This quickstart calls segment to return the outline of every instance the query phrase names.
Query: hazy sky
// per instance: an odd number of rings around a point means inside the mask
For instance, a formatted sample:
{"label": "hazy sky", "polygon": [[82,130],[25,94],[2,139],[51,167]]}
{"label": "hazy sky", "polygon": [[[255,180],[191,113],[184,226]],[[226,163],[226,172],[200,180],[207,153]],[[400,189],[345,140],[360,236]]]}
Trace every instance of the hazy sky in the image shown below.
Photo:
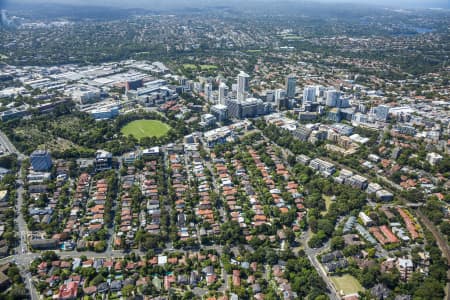
{"label": "hazy sky", "polygon": [[[229,1],[223,0],[0,0],[0,4],[7,2],[11,3],[18,2],[45,3],[53,3],[76,4],[99,5],[110,6],[133,7],[140,8],[138,7],[148,8],[157,7],[175,3],[184,6],[196,6],[197,1],[202,4],[222,5],[226,6]],[[435,8],[437,7],[450,9],[450,0],[308,0],[308,2],[340,2],[379,5],[394,7],[412,7]],[[241,0],[239,1],[251,2],[249,1],[260,2],[275,2],[278,0]],[[303,2],[306,0],[287,0],[294,2]]]}

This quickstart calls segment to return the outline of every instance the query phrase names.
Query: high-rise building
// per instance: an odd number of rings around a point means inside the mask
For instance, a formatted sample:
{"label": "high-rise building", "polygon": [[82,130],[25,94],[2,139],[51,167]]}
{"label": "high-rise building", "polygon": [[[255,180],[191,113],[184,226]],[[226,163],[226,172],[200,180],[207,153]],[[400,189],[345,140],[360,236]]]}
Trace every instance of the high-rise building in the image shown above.
{"label": "high-rise building", "polygon": [[188,86],[187,85],[188,80],[185,78],[183,77],[179,79],[179,85],[183,86],[184,87]]}
{"label": "high-rise building", "polygon": [[342,118],[341,116],[341,112],[339,108],[334,108],[329,111],[327,116],[328,120],[339,123],[340,122]]}
{"label": "high-rise building", "polygon": [[338,104],[341,95],[339,91],[333,90],[327,90],[326,93],[326,105],[332,107],[339,107]]}
{"label": "high-rise building", "polygon": [[94,161],[94,165],[96,172],[99,172],[112,169],[113,160],[111,159],[113,158],[112,154],[104,150],[97,150],[96,155],[96,157]]}
{"label": "high-rise building", "polygon": [[316,97],[323,97],[324,95],[326,90],[325,87],[324,87],[320,85],[315,85],[317,86],[312,86],[315,88],[316,92]]}
{"label": "high-rise building", "polygon": [[211,101],[212,97],[212,84],[210,83],[206,83],[204,88],[204,92],[205,98],[207,101]]}
{"label": "high-rise building", "polygon": [[308,102],[315,102],[316,98],[316,87],[312,86],[306,86],[303,91],[303,103]]}
{"label": "high-rise building", "polygon": [[240,102],[244,101],[246,98],[249,91],[249,84],[250,76],[244,72],[242,71],[241,71],[237,78],[237,100]]}
{"label": "high-rise building", "polygon": [[1,12],[0,21],[0,25],[2,25],[7,26],[8,24],[8,20],[6,12],[6,10],[2,9]]}
{"label": "high-rise building", "polygon": [[266,114],[270,112],[270,107],[271,107],[268,103],[264,103],[261,99],[253,98],[248,98],[243,101],[239,101],[235,99],[226,99],[226,105],[228,109],[228,113],[229,117],[239,119],[247,118],[251,118]]}
{"label": "high-rise building", "polygon": [[358,105],[358,112],[365,113],[367,113],[367,106],[363,103],[359,102]]}
{"label": "high-rise building", "polygon": [[266,92],[266,101],[264,102],[274,102],[275,98],[275,92],[271,90],[267,91]]}
{"label": "high-rise building", "polygon": [[295,75],[290,75],[286,77],[286,96],[290,99],[294,98],[295,97],[296,89],[296,79]]}
{"label": "high-rise building", "polygon": [[222,105],[225,105],[225,101],[227,96],[228,96],[228,87],[225,83],[221,82],[219,86],[219,92],[218,103]]}
{"label": "high-rise building", "polygon": [[127,91],[132,90],[136,90],[143,87],[143,80],[141,79],[135,79],[137,80],[131,80],[127,81],[126,80],[125,87]]}
{"label": "high-rise building", "polygon": [[45,150],[35,150],[30,156],[30,162],[33,169],[35,171],[41,172],[50,170],[52,166],[52,160],[49,152]]}
{"label": "high-rise building", "polygon": [[220,104],[218,104],[211,107],[211,114],[215,116],[217,120],[217,121],[222,122],[228,120],[228,110],[227,106]]}
{"label": "high-rise building", "polygon": [[282,89],[278,89],[276,90],[275,91],[275,104],[276,102],[277,109],[281,110],[282,108],[286,108],[287,104],[286,91]]}
{"label": "high-rise building", "polygon": [[386,105],[380,105],[376,107],[375,110],[376,119],[380,121],[387,121],[389,114],[390,107]]}
{"label": "high-rise building", "polygon": [[277,103],[281,100],[285,98],[286,98],[286,94],[285,90],[281,89],[277,89],[276,91],[275,89],[275,102]]}

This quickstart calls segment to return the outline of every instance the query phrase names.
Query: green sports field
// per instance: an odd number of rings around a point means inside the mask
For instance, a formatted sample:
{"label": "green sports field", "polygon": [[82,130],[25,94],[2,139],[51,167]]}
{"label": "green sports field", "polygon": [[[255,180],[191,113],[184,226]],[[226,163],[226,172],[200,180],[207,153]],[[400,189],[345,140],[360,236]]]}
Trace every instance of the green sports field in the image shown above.
{"label": "green sports field", "polygon": [[204,71],[206,71],[215,70],[219,68],[215,65],[200,65],[201,70]]}
{"label": "green sports field", "polygon": [[131,135],[138,139],[146,137],[161,137],[166,135],[171,128],[170,126],[158,120],[137,120],[129,123],[122,128],[121,131],[125,136]]}
{"label": "green sports field", "polygon": [[364,291],[364,289],[356,278],[348,274],[346,274],[342,276],[335,276],[331,277],[331,279],[336,287],[336,288],[338,292],[342,291],[345,295],[347,295],[360,292],[360,291]]}

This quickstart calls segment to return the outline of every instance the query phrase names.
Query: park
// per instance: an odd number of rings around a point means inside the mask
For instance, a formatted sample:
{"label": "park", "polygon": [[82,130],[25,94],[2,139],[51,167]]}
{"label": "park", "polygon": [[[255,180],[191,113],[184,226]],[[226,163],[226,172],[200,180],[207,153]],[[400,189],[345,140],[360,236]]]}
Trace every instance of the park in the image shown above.
{"label": "park", "polygon": [[157,138],[165,136],[171,128],[170,126],[165,123],[158,120],[137,120],[129,123],[122,128],[121,131],[123,135],[127,136],[131,135],[137,139],[140,139],[146,137],[157,137]]}

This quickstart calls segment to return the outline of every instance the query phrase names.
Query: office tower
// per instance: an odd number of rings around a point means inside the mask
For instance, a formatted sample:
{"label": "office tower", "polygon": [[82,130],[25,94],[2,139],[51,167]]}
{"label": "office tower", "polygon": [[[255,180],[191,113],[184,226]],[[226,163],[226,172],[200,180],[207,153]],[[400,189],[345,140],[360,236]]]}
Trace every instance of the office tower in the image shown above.
{"label": "office tower", "polygon": [[222,122],[228,120],[228,107],[224,105],[220,104],[219,104],[211,107],[211,114],[215,116],[217,120],[217,121]]}
{"label": "office tower", "polygon": [[312,86],[315,88],[316,92],[316,98],[319,97],[323,97],[325,93],[325,89],[326,91],[325,87],[321,86],[322,85],[318,85],[316,86]]}
{"label": "office tower", "polygon": [[227,98],[226,102],[226,106],[228,109],[228,116],[232,118],[240,119],[247,118],[251,118],[266,114],[270,111],[270,104],[264,103],[261,99],[253,98],[248,98],[243,101],[239,101],[236,99]]}
{"label": "office tower", "polygon": [[249,90],[249,82],[250,76],[242,71],[241,71],[237,78],[237,100],[240,102],[244,101],[246,98],[247,94]]}
{"label": "office tower", "polygon": [[207,101],[211,101],[212,97],[212,84],[210,83],[206,83],[205,85],[204,92],[205,98]]}
{"label": "office tower", "polygon": [[290,75],[286,77],[286,96],[290,99],[294,98],[295,97],[296,89],[296,78],[294,75]]}
{"label": "office tower", "polygon": [[138,79],[134,80],[130,80],[126,81],[125,85],[126,89],[126,91],[132,90],[136,90],[143,87],[143,79]]}
{"label": "office tower", "polygon": [[334,108],[329,111],[327,117],[329,118],[327,119],[338,123],[340,122],[342,118],[340,109],[338,108]]}
{"label": "office tower", "polygon": [[366,105],[363,103],[359,102],[358,105],[358,111],[363,113],[367,113],[367,109],[368,110]]}
{"label": "office tower", "polygon": [[312,86],[308,86],[304,88],[303,93],[303,103],[308,102],[315,102],[316,98],[316,87]]}
{"label": "office tower", "polygon": [[339,100],[337,104],[338,104],[337,106],[341,108],[346,108],[350,107],[349,99],[347,98],[339,98]]}
{"label": "office tower", "polygon": [[339,91],[333,90],[330,90],[326,91],[326,105],[332,107],[339,107],[338,104],[340,97],[341,96]]}
{"label": "office tower", "polygon": [[375,110],[376,119],[380,121],[387,121],[389,114],[390,107],[386,105],[380,105],[376,107]]}
{"label": "office tower", "polygon": [[181,85],[183,87],[187,87],[188,80],[185,78],[183,77],[179,79],[179,85]]}
{"label": "office tower", "polygon": [[286,98],[286,94],[285,90],[281,89],[277,89],[276,91],[275,89],[275,102],[277,103],[282,99]]}
{"label": "office tower", "polygon": [[6,25],[4,26],[8,25],[8,20],[6,12],[7,11],[3,9],[1,10],[0,25]]}
{"label": "office tower", "polygon": [[287,107],[287,101],[286,94],[285,90],[281,89],[277,89],[276,91],[275,89],[275,101],[277,108],[278,109],[280,110]]}
{"label": "office tower", "polygon": [[32,167],[34,171],[42,172],[43,171],[48,171],[51,169],[52,165],[52,160],[49,152],[45,150],[35,150],[30,156],[30,162]]}
{"label": "office tower", "polygon": [[225,105],[225,100],[228,95],[228,88],[226,84],[222,82],[219,86],[219,92],[218,103],[224,105]]}
{"label": "office tower", "polygon": [[275,92],[271,90],[267,91],[266,92],[266,101],[264,102],[274,102],[275,100]]}

